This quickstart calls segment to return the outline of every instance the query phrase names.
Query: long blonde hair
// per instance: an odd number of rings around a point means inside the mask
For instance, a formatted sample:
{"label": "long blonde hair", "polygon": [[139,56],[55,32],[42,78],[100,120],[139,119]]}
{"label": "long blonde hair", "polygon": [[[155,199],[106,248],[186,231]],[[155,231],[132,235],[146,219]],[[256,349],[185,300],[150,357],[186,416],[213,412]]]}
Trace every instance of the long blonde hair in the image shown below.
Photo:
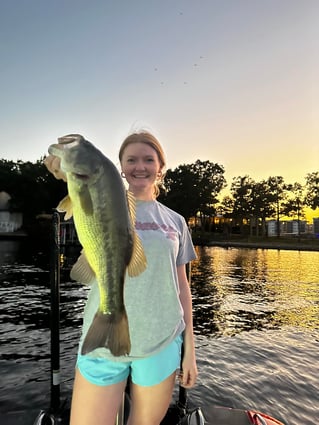
{"label": "long blonde hair", "polygon": [[144,143],[154,149],[157,153],[161,168],[160,169],[161,175],[156,181],[154,185],[154,194],[156,199],[160,193],[160,188],[163,188],[165,190],[164,182],[166,162],[165,154],[163,149],[160,143],[154,135],[146,131],[137,132],[133,133],[126,137],[121,146],[119,152],[119,159],[122,163],[122,158],[125,150],[127,146],[132,144],[139,143]]}

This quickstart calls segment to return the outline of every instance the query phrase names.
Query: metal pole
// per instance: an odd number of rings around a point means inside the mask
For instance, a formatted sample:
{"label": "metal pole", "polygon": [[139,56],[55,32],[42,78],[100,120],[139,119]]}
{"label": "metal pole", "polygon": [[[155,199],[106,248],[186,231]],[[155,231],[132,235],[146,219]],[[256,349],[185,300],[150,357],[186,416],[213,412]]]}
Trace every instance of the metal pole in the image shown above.
{"label": "metal pole", "polygon": [[116,422],[115,425],[124,425],[125,417],[125,391],[123,394],[122,402],[118,413],[116,418]]}
{"label": "metal pole", "polygon": [[53,425],[58,424],[63,425],[69,425],[69,409],[60,405],[60,217],[58,212],[54,210],[52,217],[50,237],[50,289],[51,309],[50,314],[51,344],[51,375],[50,410],[41,410],[33,425]]}
{"label": "metal pole", "polygon": [[52,232],[51,255],[50,283],[51,285],[51,410],[54,412],[58,410],[60,406],[60,217],[58,212],[54,210],[52,220]]}

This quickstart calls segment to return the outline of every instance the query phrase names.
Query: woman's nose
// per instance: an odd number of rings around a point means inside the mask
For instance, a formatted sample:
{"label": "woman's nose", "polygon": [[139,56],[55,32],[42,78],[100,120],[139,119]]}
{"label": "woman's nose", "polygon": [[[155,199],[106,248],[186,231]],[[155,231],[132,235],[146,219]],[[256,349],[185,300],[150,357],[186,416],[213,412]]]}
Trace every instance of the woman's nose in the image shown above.
{"label": "woman's nose", "polygon": [[141,160],[140,160],[136,162],[136,169],[140,170],[144,170],[145,169],[145,165],[143,161]]}

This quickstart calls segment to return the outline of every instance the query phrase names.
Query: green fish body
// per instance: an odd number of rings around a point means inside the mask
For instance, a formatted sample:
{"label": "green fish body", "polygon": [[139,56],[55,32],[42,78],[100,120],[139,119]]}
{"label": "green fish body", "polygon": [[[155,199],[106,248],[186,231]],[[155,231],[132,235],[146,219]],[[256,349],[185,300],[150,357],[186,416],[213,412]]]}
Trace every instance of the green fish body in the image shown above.
{"label": "green fish body", "polygon": [[82,346],[82,354],[88,353],[99,347],[108,347],[114,356],[127,355],[130,351],[130,341],[129,330],[123,295],[125,275],[127,270],[132,277],[141,273],[146,268],[146,260],[141,243],[134,229],[135,212],[134,199],[125,189],[122,179],[115,165],[107,158],[92,144],[79,135],[69,135],[59,139],[59,143],[49,146],[49,153],[61,158],[61,168],[67,176],[68,198],[62,201],[58,208],[67,212],[66,218],[73,215],[75,227],[87,261],[98,282],[100,297],[100,305]]}

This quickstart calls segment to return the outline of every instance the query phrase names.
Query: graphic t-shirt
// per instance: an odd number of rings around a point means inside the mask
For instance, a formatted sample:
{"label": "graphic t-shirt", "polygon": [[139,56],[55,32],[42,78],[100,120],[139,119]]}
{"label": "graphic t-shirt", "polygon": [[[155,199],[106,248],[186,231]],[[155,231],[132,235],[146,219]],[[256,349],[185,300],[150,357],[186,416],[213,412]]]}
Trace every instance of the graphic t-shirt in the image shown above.
{"label": "graphic t-shirt", "polygon": [[[157,201],[137,201],[136,212],[136,221],[135,228],[142,242],[147,260],[146,270],[137,277],[126,276],[124,288],[124,302],[128,317],[131,345],[131,353],[127,356],[114,357],[107,348],[98,348],[88,354],[91,356],[112,358],[112,360],[127,361],[137,358],[145,357],[154,354],[163,348],[184,330],[185,325],[183,317],[183,310],[179,298],[179,289],[176,266],[183,265],[196,258],[196,255],[186,223],[183,217]],[[99,291],[97,282],[94,282],[90,291],[84,313],[83,331],[80,343],[80,349],[88,329],[92,322],[99,305]]]}

